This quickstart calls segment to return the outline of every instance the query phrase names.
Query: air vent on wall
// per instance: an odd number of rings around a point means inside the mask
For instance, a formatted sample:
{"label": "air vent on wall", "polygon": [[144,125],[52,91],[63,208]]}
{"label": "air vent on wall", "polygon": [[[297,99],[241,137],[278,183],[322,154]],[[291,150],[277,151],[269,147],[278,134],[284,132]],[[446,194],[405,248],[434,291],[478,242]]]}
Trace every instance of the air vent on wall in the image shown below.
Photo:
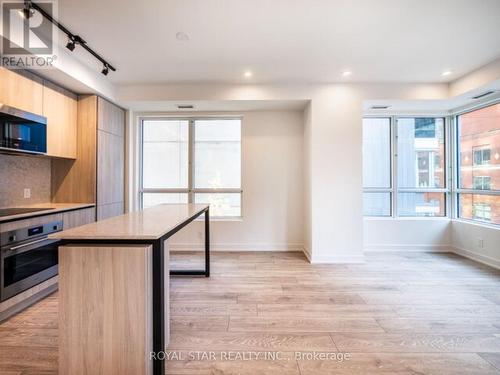
{"label": "air vent on wall", "polygon": [[390,106],[388,105],[373,105],[375,106],[371,106],[370,109],[377,110],[382,110],[390,108]]}
{"label": "air vent on wall", "polygon": [[496,92],[494,91],[489,91],[482,93],[471,98],[474,99],[480,99],[490,95]]}
{"label": "air vent on wall", "polygon": [[194,106],[192,105],[177,105],[177,108],[180,109],[194,109]]}

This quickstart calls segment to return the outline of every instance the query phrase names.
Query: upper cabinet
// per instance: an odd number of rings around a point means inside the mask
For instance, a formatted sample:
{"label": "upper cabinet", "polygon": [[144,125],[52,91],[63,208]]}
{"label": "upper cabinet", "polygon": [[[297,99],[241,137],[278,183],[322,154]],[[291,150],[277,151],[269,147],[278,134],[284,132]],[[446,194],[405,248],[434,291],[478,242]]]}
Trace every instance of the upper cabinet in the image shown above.
{"label": "upper cabinet", "polygon": [[75,159],[77,156],[77,103],[76,96],[68,91],[56,86],[49,82],[45,81],[43,88],[43,114],[47,119],[47,154],[50,156]]}
{"label": "upper cabinet", "polygon": [[43,116],[47,118],[47,155],[60,158],[76,159],[77,155],[76,149],[77,141],[77,101],[76,95],[27,71],[17,70],[13,71],[0,67],[0,103],[12,107]]}
{"label": "upper cabinet", "polygon": [[0,67],[0,103],[26,111],[40,115],[43,113],[43,84],[42,79],[28,72],[20,71],[13,71]]}

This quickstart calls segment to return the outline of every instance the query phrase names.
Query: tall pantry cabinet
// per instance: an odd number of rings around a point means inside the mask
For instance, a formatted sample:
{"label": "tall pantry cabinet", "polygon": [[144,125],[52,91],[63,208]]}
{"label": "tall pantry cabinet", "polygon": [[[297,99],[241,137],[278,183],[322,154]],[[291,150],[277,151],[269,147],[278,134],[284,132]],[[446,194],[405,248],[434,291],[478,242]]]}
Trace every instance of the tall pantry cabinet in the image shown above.
{"label": "tall pantry cabinet", "polygon": [[124,210],[125,132],[125,110],[95,95],[78,97],[77,152],[77,157],[75,161],[59,160],[52,160],[52,193],[54,202],[96,202],[96,219],[100,220],[122,214]]}

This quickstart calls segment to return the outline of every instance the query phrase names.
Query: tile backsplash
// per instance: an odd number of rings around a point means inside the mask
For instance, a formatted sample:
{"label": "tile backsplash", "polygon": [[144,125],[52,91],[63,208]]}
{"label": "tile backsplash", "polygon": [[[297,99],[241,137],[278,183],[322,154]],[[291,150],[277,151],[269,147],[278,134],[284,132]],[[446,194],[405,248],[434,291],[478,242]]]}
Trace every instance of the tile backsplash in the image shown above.
{"label": "tile backsplash", "polygon": [[[51,201],[51,162],[49,158],[20,155],[12,155],[0,154],[0,207],[7,207],[20,206],[41,203],[46,203]],[[24,189],[31,189],[31,198],[24,198]]]}

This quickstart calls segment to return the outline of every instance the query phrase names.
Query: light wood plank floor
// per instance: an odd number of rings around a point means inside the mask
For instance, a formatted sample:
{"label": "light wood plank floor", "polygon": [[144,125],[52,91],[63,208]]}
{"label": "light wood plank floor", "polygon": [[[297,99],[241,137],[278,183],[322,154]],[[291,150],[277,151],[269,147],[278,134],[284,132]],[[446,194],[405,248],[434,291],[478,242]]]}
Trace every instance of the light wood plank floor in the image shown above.
{"label": "light wood plank floor", "polygon": [[[171,278],[171,341],[169,349],[174,356],[167,364],[167,374],[291,374],[310,375],[335,374],[500,374],[500,272],[452,254],[408,253],[368,253],[366,264],[350,265],[310,265],[301,253],[214,253],[211,278]],[[55,374],[57,370],[57,295],[54,294],[0,325],[0,374]],[[185,253],[172,255],[173,269],[201,266],[201,255]],[[306,357],[314,352],[350,355],[343,362],[332,358],[321,360]],[[188,359],[192,351],[211,352],[215,358]],[[264,358],[265,352],[279,353],[277,361]],[[246,360],[250,352],[259,352],[258,360]],[[308,353],[298,360],[295,352]],[[245,360],[237,355],[246,355]]]}

